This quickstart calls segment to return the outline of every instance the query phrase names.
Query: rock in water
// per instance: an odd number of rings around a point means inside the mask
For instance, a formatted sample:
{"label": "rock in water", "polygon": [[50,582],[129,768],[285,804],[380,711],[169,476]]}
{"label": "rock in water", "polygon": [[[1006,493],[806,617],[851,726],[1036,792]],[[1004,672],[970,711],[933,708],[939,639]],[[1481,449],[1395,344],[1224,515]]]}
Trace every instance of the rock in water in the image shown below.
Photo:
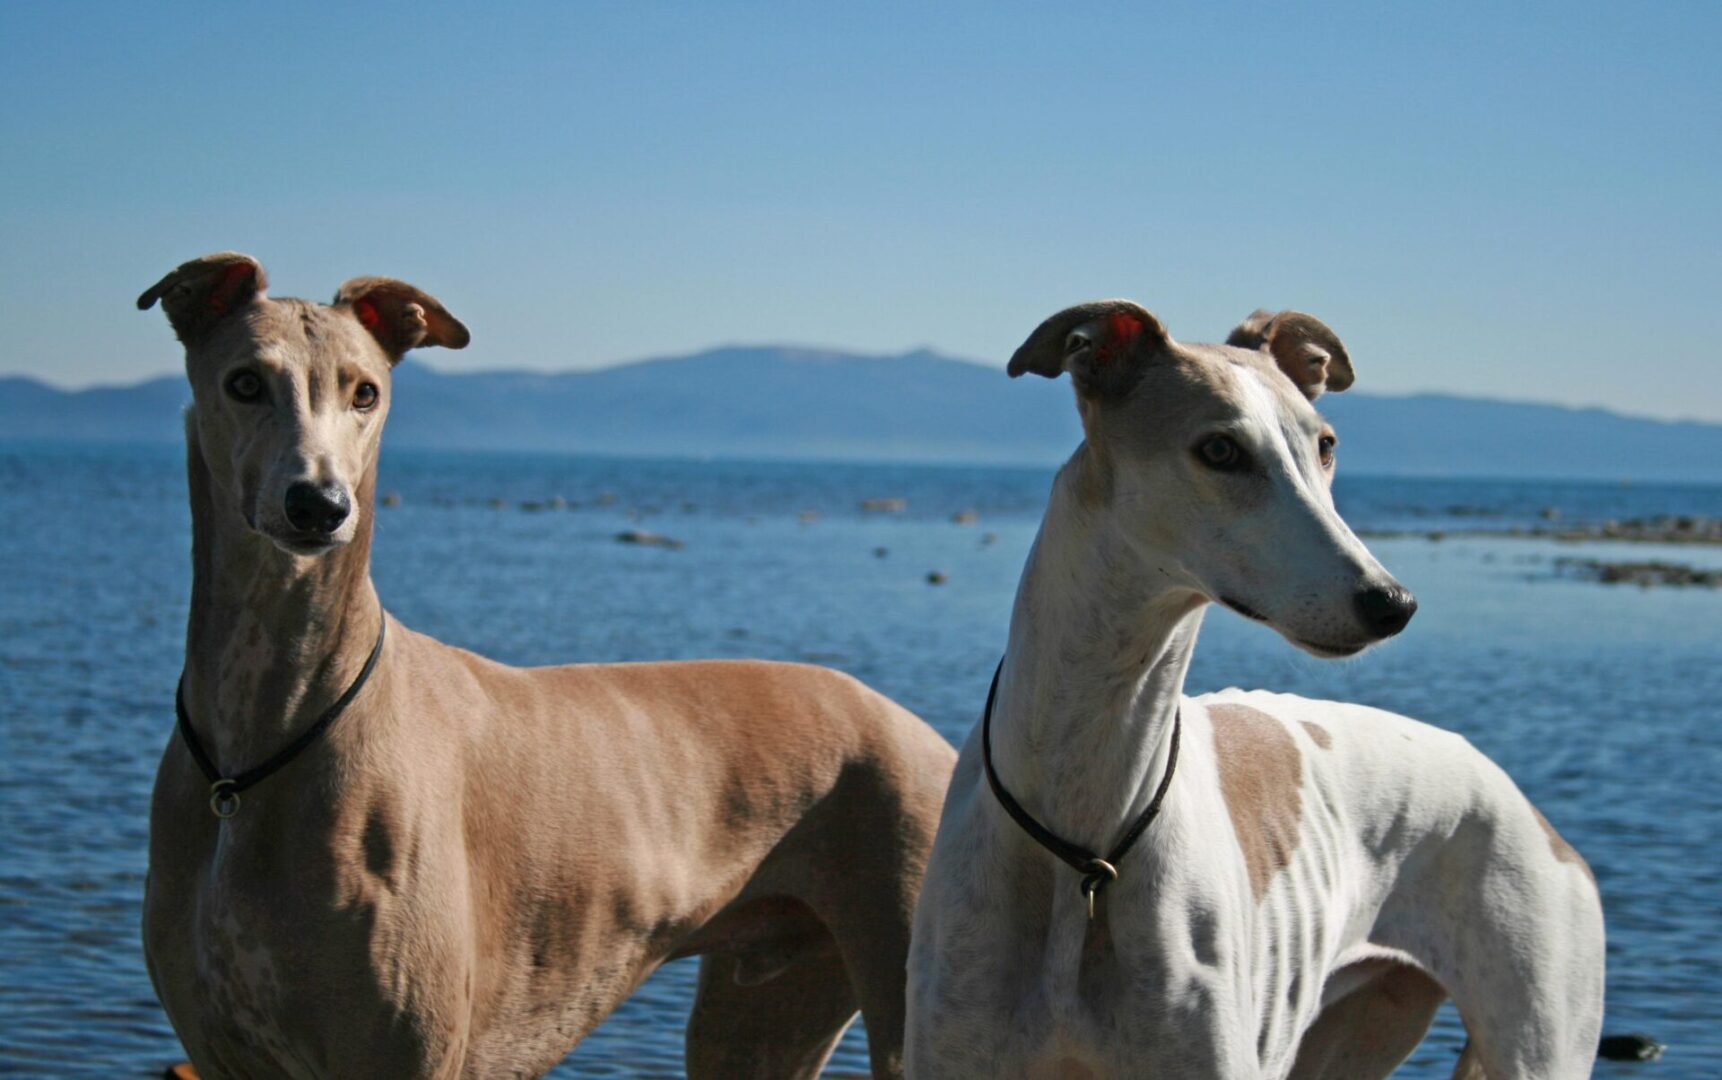
{"label": "rock in water", "polygon": [[618,543],[679,549],[685,546],[681,540],[638,529],[631,529],[616,534],[615,539]]}
{"label": "rock in water", "polygon": [[1665,1046],[1641,1032],[1617,1035],[1604,1035],[1599,1042],[1598,1056],[1602,1059],[1616,1061],[1654,1061],[1662,1056]]}

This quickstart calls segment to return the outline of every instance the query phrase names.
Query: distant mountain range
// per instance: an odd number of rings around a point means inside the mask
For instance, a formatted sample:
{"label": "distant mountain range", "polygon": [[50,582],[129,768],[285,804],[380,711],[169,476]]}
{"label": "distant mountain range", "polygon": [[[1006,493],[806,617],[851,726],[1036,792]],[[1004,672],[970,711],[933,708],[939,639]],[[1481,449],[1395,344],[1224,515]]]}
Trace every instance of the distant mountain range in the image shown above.
{"label": "distant mountain range", "polygon": [[[519,371],[445,374],[409,359],[397,368],[388,439],[396,447],[577,452],[654,456],[1042,464],[1063,459],[1081,439],[1068,385],[1035,379],[1009,380],[1000,369],[920,351],[894,356],[870,356],[788,347],[738,347],[557,375]],[[1346,470],[1372,474],[1722,482],[1722,424],[1654,421],[1592,409],[1436,395],[1389,397],[1350,392],[1323,398],[1320,405],[1339,430]],[[189,391],[177,374],[129,386],[63,391],[24,376],[0,378],[0,441],[177,442]]]}

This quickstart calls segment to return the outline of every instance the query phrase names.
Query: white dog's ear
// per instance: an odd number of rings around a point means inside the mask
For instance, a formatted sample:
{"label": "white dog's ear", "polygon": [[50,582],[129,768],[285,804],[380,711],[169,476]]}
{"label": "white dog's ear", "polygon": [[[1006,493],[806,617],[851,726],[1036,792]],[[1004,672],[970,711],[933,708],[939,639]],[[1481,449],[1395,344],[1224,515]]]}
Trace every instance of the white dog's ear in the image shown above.
{"label": "white dog's ear", "polygon": [[1346,347],[1329,327],[1311,315],[1291,310],[1276,313],[1258,309],[1235,328],[1225,344],[1270,352],[1278,366],[1308,399],[1313,400],[1326,391],[1340,392],[1350,387],[1356,378]]}
{"label": "white dog's ear", "polygon": [[1031,372],[1051,379],[1068,370],[1080,394],[1090,399],[1120,396],[1135,386],[1146,363],[1165,351],[1172,342],[1161,321],[1133,301],[1115,299],[1090,302],[1068,308],[1045,320],[1014,353],[1006,370],[1012,378]]}
{"label": "white dog's ear", "polygon": [[220,252],[185,262],[165,276],[136,299],[137,307],[145,311],[159,300],[179,339],[188,344],[203,336],[227,315],[264,296],[267,282],[264,267],[252,257],[236,252]]}
{"label": "white dog's ear", "polygon": [[360,277],[343,283],[332,302],[335,307],[348,307],[356,318],[384,348],[392,365],[413,348],[432,346],[459,349],[470,343],[470,332],[433,297],[414,286],[395,279],[379,277]]}

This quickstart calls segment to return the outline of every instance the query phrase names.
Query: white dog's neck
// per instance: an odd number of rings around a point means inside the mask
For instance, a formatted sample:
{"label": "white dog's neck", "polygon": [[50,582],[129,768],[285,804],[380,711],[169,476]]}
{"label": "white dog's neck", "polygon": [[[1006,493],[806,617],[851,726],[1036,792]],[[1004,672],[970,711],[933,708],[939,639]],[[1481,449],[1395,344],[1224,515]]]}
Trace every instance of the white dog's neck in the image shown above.
{"label": "white dog's neck", "polygon": [[193,582],[188,624],[184,683],[186,703],[196,732],[222,772],[229,774],[260,764],[313,722],[356,678],[375,643],[381,611],[369,574],[371,477],[355,492],[362,519],[354,540],[317,558],[294,557],[253,531],[214,483],[194,433],[187,442],[193,542]]}
{"label": "white dog's neck", "polygon": [[[1081,453],[1060,474],[1018,589],[992,723],[992,755],[1002,783],[1030,813],[1062,838],[1105,855],[1151,799],[1167,767],[1173,725],[1206,599],[1148,567],[1110,526],[1105,512],[1084,502]],[[1178,799],[1175,781],[1167,801]]]}

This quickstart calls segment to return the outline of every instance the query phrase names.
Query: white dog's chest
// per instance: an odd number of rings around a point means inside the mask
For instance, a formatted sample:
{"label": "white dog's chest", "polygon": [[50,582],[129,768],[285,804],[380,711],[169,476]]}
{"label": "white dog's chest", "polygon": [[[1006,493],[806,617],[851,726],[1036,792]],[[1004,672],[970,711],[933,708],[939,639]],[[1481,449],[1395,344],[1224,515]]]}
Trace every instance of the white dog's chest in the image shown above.
{"label": "white dog's chest", "polygon": [[[1310,800],[1297,843],[1258,897],[1227,820],[1210,764],[1193,753],[1180,778],[1178,809],[1155,824],[1154,838],[1121,867],[1121,877],[1100,899],[1100,919],[1089,925],[1075,873],[1030,848],[1022,863],[977,880],[958,860],[934,864],[922,901],[939,941],[910,962],[918,1012],[938,1017],[939,1037],[920,1048],[945,1060],[919,1075],[1140,1075],[1206,1077],[1280,1077],[1292,1068],[1300,1036],[1319,1013],[1327,975],[1368,923],[1350,917],[1351,846],[1337,833],[1339,823]],[[965,807],[980,814],[968,823],[948,822],[951,849],[1022,849],[1015,836],[986,822],[984,788]]]}
{"label": "white dog's chest", "polygon": [[[1228,930],[1224,919],[1198,913],[1160,920],[1162,933],[1114,942],[1104,930],[1066,935],[1056,926],[1046,943],[1033,949],[999,940],[997,947],[1043,958],[1038,971],[1009,962],[957,978],[944,1024],[972,1026],[971,1051],[988,1051],[994,1076],[1144,1075],[1201,1077],[1278,1076],[1290,1068],[1299,1036],[1317,1014],[1327,970],[1308,949],[1315,935],[1309,922],[1276,905],[1247,931]],[[1222,955],[1225,941],[1260,943],[1244,952]]]}

